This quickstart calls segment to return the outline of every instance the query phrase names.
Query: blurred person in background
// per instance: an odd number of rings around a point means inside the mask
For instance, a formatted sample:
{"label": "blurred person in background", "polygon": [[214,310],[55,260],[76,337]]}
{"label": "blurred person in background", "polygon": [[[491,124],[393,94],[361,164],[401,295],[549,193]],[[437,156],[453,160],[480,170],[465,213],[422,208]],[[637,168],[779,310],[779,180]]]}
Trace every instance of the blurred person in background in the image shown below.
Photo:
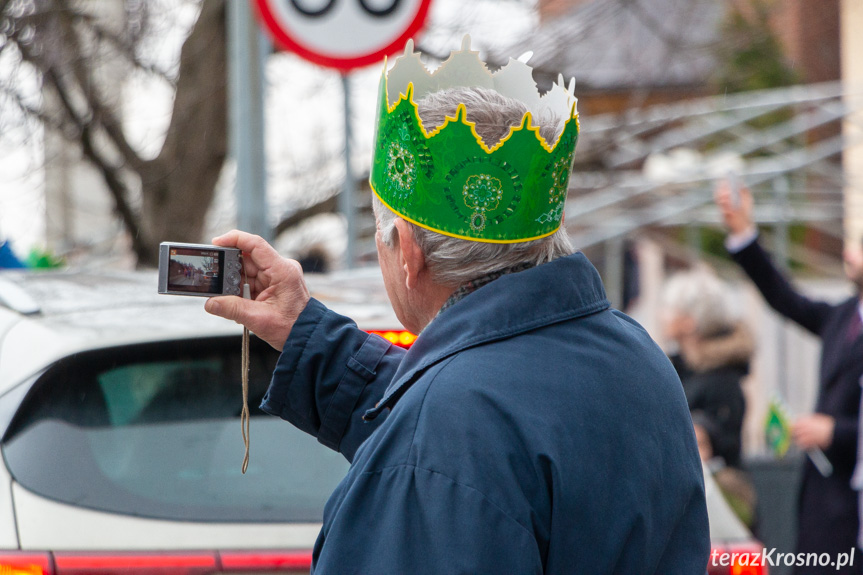
{"label": "blurred person in background", "polygon": [[[857,325],[857,339],[860,340],[860,333],[863,329],[863,241],[858,249],[849,248],[845,251],[844,256],[846,271],[856,285],[861,298],[860,313],[860,321]],[[858,448],[857,461],[854,474],[852,478],[852,487],[858,491],[858,515],[860,524],[858,532],[858,549],[863,549],[863,425],[860,425],[858,431]],[[861,417],[863,417],[863,397],[861,397]],[[859,385],[863,386],[863,374],[861,376]]]}
{"label": "blurred person in background", "polygon": [[[803,450],[820,448],[832,464],[833,472],[826,477],[821,474],[810,459],[806,458],[798,505],[798,529],[797,552],[830,554],[845,553],[856,545],[858,536],[858,497],[852,488],[851,479],[856,462],[861,392],[860,381],[863,374],[863,339],[860,326],[863,314],[863,258],[846,257],[846,270],[858,293],[837,305],[812,299],[798,292],[774,265],[759,243],[757,229],[753,220],[753,199],[750,191],[742,186],[736,194],[726,180],[717,185],[715,199],[728,232],[726,247],[734,260],[739,264],[774,310],[820,338],[822,342],[818,395],[814,412],[797,418],[792,425],[792,441]],[[834,573],[863,574],[863,560],[858,553],[851,565]],[[805,569],[797,568],[795,573],[803,573]]]}
{"label": "blurred person in background", "polygon": [[677,352],[671,355],[672,362],[680,377],[690,410],[703,412],[713,422],[712,447],[713,456],[721,458],[727,466],[740,467],[742,426],[745,412],[745,400],[741,385],[742,379],[748,375],[750,362],[754,349],[754,342],[750,331],[733,308],[729,294],[731,288],[706,269],[700,268],[674,274],[665,285],[663,295],[663,328],[665,337],[677,344]]}
{"label": "blurred person in background", "polygon": [[747,473],[738,468],[726,465],[723,458],[714,455],[713,446],[716,438],[720,433],[719,428],[708,414],[702,411],[696,410],[691,412],[692,420],[701,459],[707,469],[713,477],[716,483],[733,512],[751,531],[757,535],[756,515],[757,507],[757,496],[753,485]]}

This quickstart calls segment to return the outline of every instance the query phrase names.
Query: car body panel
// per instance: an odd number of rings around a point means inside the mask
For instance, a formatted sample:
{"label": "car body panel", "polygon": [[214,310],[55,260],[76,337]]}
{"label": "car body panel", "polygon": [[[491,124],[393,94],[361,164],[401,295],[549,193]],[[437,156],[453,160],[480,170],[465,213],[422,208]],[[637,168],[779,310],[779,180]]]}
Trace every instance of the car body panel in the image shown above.
{"label": "car body panel", "polygon": [[[0,278],[25,287],[42,309],[40,314],[23,316],[0,306],[0,394],[63,357],[80,351],[143,342],[192,339],[207,335],[226,335],[240,333],[242,328],[233,322],[205,313],[203,298],[162,295],[156,293],[157,273],[153,271],[100,273],[2,271]],[[351,317],[365,329],[402,329],[388,302],[379,268],[371,268],[326,276],[307,275],[310,293],[337,312]]]}
{"label": "car body panel", "polygon": [[[6,412],[0,415],[5,430],[32,384],[56,362],[71,355],[94,350],[109,350],[123,346],[241,334],[240,325],[204,312],[204,298],[158,295],[157,272],[1,271],[0,292],[10,283],[23,289],[40,311],[29,309],[24,314],[3,306],[13,299],[0,297],[0,392]],[[214,550],[294,550],[306,557],[311,551],[321,526],[320,522],[302,523],[187,521],[152,518],[75,506],[34,493],[13,479],[5,465],[0,465],[0,549],[64,552],[110,552]],[[310,293],[336,311],[354,318],[365,329],[402,330],[389,304],[379,270],[374,268],[324,276],[307,275]],[[253,459],[255,438],[253,421],[252,438]],[[240,422],[238,418],[236,434],[240,436]]]}
{"label": "car body panel", "polygon": [[18,548],[19,544],[15,518],[16,518],[12,494],[12,479],[8,471],[5,466],[0,465],[0,549]]}
{"label": "car body panel", "polygon": [[711,541],[715,544],[719,542],[724,543],[732,543],[752,540],[752,536],[748,529],[740,520],[728,504],[708,467],[703,465],[703,470],[705,482],[705,497],[709,514],[709,524]]}
{"label": "car body panel", "polygon": [[89,510],[53,501],[36,495],[14,482],[12,490],[14,497],[20,537],[20,547],[25,550],[60,549],[89,550],[148,550],[152,549],[171,550],[208,549],[311,549],[321,527],[320,523],[298,524],[266,524],[185,522],[151,519]]}

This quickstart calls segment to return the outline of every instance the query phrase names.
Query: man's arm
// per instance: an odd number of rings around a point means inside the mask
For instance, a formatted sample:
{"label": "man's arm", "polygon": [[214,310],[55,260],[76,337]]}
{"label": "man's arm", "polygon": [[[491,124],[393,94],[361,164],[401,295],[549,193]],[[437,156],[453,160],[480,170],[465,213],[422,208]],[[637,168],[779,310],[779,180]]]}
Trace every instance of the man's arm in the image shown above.
{"label": "man's arm", "polygon": [[270,386],[261,405],[262,410],[290,422],[300,429],[316,437],[320,443],[343,454],[351,462],[357,449],[385,418],[381,417],[371,422],[363,422],[362,415],[379,401],[400,364],[405,351],[381,338],[358,329],[352,321],[331,311],[315,299],[311,299],[296,321],[276,366]]}
{"label": "man's arm", "polygon": [[382,339],[359,330],[351,320],[333,313],[320,303],[311,299],[298,262],[283,258],[261,237],[233,230],[213,240],[214,245],[239,248],[243,251],[244,275],[251,288],[252,300],[229,296],[209,298],[204,307],[210,313],[240,323],[282,353],[262,407],[265,411],[280,416],[317,438],[323,444],[342,453],[351,461],[358,446],[373,432],[374,425],[362,423],[361,416],[378,401],[395,373],[404,352]]}
{"label": "man's arm", "polygon": [[857,445],[859,429],[859,417],[844,415],[835,417],[832,441],[828,449],[825,450],[825,454],[832,460],[837,461],[855,461],[857,454]]}
{"label": "man's arm", "polygon": [[740,265],[759,290],[769,305],[779,313],[815,334],[820,335],[824,322],[832,308],[828,303],[810,299],[796,291],[787,279],[779,272],[756,240],[736,253],[730,255]]}
{"label": "man's arm", "polygon": [[774,265],[757,241],[757,232],[752,219],[753,200],[750,192],[746,187],[741,187],[739,200],[735,201],[727,184],[723,183],[717,188],[715,199],[721,211],[725,225],[730,234],[728,247],[733,259],[741,266],[773,309],[815,334],[820,334],[824,322],[831,308],[828,303],[811,300],[796,291],[793,287]]}

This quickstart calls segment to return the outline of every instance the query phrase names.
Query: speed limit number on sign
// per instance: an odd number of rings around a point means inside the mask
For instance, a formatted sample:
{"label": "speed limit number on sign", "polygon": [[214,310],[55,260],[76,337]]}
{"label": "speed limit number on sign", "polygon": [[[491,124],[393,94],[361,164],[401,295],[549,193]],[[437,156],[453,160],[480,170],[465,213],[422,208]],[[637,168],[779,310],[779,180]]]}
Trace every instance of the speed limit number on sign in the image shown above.
{"label": "speed limit number on sign", "polygon": [[425,21],[431,0],[255,0],[260,21],[279,47],[297,54],[317,64],[346,71],[374,63],[404,47],[406,41],[419,31]]}

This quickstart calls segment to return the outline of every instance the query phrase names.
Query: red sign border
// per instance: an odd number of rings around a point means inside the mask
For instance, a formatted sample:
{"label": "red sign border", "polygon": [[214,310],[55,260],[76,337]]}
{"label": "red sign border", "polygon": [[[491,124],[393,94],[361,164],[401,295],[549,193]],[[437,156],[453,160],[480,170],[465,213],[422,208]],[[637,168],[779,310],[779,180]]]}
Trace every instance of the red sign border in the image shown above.
{"label": "red sign border", "polygon": [[338,69],[345,72],[349,71],[355,68],[364,67],[382,61],[384,57],[390,55],[403,48],[407,41],[422,29],[432,0],[422,0],[418,12],[407,29],[395,40],[383,48],[371,53],[348,58],[328,56],[305,46],[291,36],[281,27],[270,6],[268,0],[253,0],[259,20],[279,48],[293,52],[306,59],[321,66]]}

